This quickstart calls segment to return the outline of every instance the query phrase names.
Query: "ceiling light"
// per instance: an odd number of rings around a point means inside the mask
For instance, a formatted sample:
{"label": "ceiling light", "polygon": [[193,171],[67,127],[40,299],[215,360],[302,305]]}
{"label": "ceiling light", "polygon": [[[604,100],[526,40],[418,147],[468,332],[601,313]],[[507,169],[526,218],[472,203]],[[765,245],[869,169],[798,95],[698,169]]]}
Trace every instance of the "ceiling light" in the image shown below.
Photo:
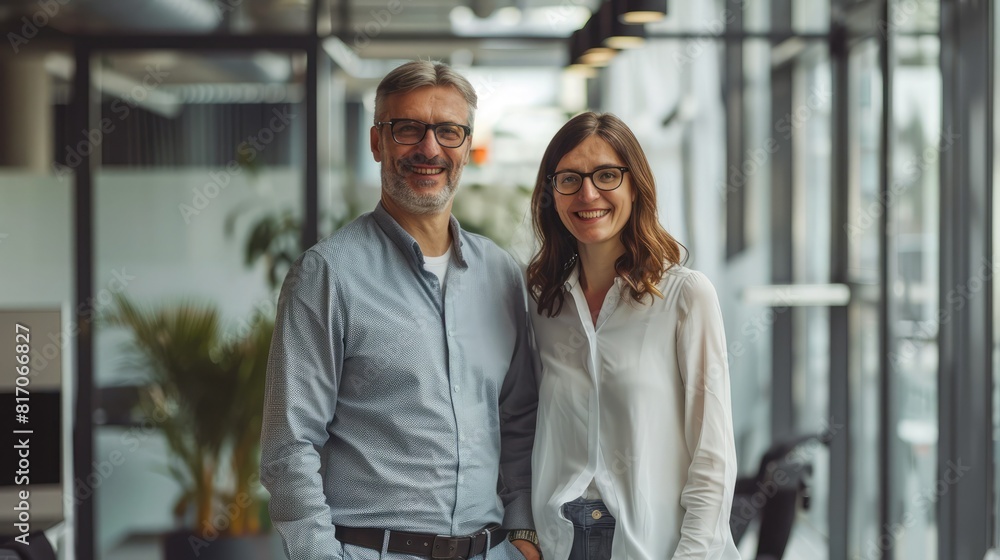
{"label": "ceiling light", "polygon": [[629,24],[651,23],[661,20],[665,17],[667,10],[667,0],[621,0],[616,7],[619,19],[624,23]]}
{"label": "ceiling light", "polygon": [[645,42],[645,27],[641,25],[631,25],[623,23],[617,17],[617,8],[621,0],[608,0],[601,5],[597,15],[599,22],[599,31],[598,35],[603,46],[615,49],[624,49],[641,47]]}
{"label": "ceiling light", "polygon": [[575,60],[592,65],[603,62],[605,64],[613,58],[617,51],[614,49],[603,45],[600,36],[599,22],[597,16],[592,16],[577,33],[578,56]]}

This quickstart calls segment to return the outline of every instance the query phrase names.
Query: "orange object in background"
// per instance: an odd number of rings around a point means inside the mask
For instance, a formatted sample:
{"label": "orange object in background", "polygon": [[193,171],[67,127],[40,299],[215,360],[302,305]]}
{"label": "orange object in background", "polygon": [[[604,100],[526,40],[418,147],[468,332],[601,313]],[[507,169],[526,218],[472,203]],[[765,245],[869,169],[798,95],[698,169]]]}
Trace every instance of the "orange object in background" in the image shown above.
{"label": "orange object in background", "polygon": [[485,163],[488,159],[488,150],[486,146],[480,146],[478,147],[473,147],[471,151],[471,159],[473,163],[477,165],[481,165]]}

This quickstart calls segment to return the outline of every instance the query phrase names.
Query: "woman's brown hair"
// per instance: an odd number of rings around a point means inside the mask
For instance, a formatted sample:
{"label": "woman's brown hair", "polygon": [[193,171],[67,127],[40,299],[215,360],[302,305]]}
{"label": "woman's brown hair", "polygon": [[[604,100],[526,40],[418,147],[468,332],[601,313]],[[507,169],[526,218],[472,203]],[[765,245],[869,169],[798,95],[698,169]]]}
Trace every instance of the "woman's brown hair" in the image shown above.
{"label": "woman's brown hair", "polygon": [[527,270],[528,291],[537,304],[539,314],[546,312],[549,317],[559,315],[565,299],[564,284],[569,276],[577,255],[577,241],[563,224],[557,212],[554,197],[563,195],[555,193],[547,176],[555,172],[558,161],[588,138],[597,136],[607,142],[629,169],[627,176],[635,194],[631,216],[619,235],[626,251],[615,263],[615,270],[628,286],[627,295],[639,303],[652,294],[663,297],[657,287],[667,266],[681,263],[681,245],[661,226],[658,218],[654,177],[640,144],[629,128],[614,114],[588,112],[575,116],[557,132],[546,149],[539,169],[531,202],[534,231],[541,244],[539,252],[532,258]]}

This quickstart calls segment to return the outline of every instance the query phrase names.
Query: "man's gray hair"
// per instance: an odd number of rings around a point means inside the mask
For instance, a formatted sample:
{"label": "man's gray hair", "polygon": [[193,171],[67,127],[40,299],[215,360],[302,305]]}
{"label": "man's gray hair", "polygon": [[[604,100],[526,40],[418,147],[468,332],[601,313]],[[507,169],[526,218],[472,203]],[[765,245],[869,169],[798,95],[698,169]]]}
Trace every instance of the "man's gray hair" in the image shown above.
{"label": "man's gray hair", "polygon": [[375,118],[377,122],[387,117],[384,113],[386,98],[391,94],[408,91],[425,86],[452,86],[464,97],[468,105],[468,124],[472,126],[477,106],[478,98],[474,88],[469,81],[446,64],[438,61],[419,60],[406,63],[396,68],[386,75],[377,87],[375,101]]}

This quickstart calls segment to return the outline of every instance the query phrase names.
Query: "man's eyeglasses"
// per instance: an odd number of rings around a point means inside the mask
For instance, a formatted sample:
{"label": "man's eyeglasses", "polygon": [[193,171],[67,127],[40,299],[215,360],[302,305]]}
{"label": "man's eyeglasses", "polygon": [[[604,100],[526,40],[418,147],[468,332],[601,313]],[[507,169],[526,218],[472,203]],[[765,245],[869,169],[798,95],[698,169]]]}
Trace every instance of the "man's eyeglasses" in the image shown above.
{"label": "man's eyeglasses", "polygon": [[617,189],[623,182],[624,173],[629,171],[628,167],[612,166],[598,168],[590,173],[582,173],[574,171],[561,171],[547,176],[546,178],[557,192],[564,195],[571,195],[576,193],[581,189],[584,179],[589,177],[596,188],[602,191],[611,191]]}
{"label": "man's eyeglasses", "polygon": [[394,119],[389,121],[375,122],[375,126],[389,125],[392,137],[395,142],[402,145],[416,145],[423,140],[428,130],[433,130],[437,141],[442,147],[451,148],[456,148],[462,145],[471,133],[471,127],[454,123],[442,123],[432,124],[410,119]]}

